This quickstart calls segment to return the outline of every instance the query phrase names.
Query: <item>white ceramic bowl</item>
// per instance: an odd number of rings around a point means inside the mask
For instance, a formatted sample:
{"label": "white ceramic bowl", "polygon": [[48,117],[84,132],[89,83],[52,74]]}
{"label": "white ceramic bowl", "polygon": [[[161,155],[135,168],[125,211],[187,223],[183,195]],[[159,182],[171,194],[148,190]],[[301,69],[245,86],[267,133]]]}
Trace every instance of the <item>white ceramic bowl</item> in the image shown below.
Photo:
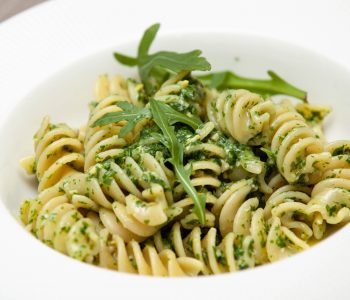
{"label": "white ceramic bowl", "polygon": [[[272,299],[276,299],[281,296],[285,299],[316,299],[315,295],[321,295],[325,298],[334,296],[335,291],[346,291],[347,287],[346,279],[350,274],[350,263],[348,259],[348,250],[350,246],[350,225],[346,227],[311,249],[286,260],[254,269],[226,275],[195,278],[169,279],[135,276],[109,271],[75,261],[49,248],[24,231],[18,221],[18,213],[20,202],[27,197],[36,195],[35,180],[25,175],[18,165],[19,159],[33,152],[32,137],[39,125],[43,116],[50,115],[54,122],[66,122],[76,127],[86,122],[88,113],[87,106],[92,97],[93,83],[99,74],[107,73],[111,74],[136,75],[136,70],[120,66],[112,57],[113,50],[133,54],[137,46],[136,42],[113,47],[84,58],[57,73],[52,74],[17,104],[16,108],[7,116],[0,129],[1,152],[0,159],[0,217],[6,226],[6,233],[1,243],[3,254],[9,259],[3,259],[0,274],[5,277],[5,269],[8,285],[6,290],[24,285],[26,290],[14,292],[23,296],[31,290],[31,295],[41,299],[43,290],[57,297],[82,296],[89,299],[106,296],[126,296],[130,294],[137,298],[148,296],[155,299],[175,299],[193,295],[201,299],[230,299],[234,297],[245,299],[265,295]],[[246,34],[189,32],[163,36],[156,39],[154,50],[165,49],[184,51],[200,48],[216,70],[230,69],[242,75],[265,78],[267,69],[273,70],[293,84],[308,91],[310,103],[331,104],[334,110],[326,123],[326,133],[329,140],[350,138],[350,132],[347,127],[350,108],[348,103],[350,72],[327,58],[294,45],[272,39]]]}

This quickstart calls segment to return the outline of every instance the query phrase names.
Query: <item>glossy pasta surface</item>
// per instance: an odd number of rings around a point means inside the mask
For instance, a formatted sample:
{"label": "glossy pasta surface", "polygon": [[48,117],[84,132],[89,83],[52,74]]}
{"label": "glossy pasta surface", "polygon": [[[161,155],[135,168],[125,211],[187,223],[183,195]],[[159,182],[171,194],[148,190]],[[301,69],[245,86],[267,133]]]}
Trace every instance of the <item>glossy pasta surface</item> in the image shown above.
{"label": "glossy pasta surface", "polygon": [[[323,115],[327,108],[289,99],[279,100],[244,89],[217,89],[206,87],[188,72],[181,72],[171,76],[147,97],[143,83],[120,76],[109,78],[105,75],[98,78],[86,123],[77,130],[66,124],[52,123],[49,117],[45,117],[34,138],[34,154],[21,160],[21,164],[26,171],[36,177],[38,182],[38,196],[34,199],[26,199],[21,205],[20,218],[26,229],[45,244],[75,259],[116,271],[155,276],[192,276],[217,274],[251,268],[279,260],[304,250],[325,237],[334,226],[340,226],[350,220],[350,141],[327,142],[322,132]],[[183,147],[182,163],[191,185],[205,203],[203,209],[205,222],[200,222],[193,200],[179,179],[177,171],[171,163],[171,152],[162,138],[162,133],[151,115],[143,118],[125,135],[121,132],[132,121],[125,119],[97,126],[95,122],[109,114],[119,114],[127,102],[135,109],[150,109],[150,99],[161,102],[189,118],[196,118],[200,124],[196,129],[182,123],[171,124],[177,139]]]}

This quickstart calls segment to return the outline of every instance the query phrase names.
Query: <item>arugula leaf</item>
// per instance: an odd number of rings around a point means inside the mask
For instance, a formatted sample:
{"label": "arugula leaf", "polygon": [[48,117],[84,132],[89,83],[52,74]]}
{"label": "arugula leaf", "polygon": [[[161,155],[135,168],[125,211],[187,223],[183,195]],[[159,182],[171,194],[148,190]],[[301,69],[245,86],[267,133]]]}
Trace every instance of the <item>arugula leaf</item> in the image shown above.
{"label": "arugula leaf", "polygon": [[123,126],[119,133],[119,136],[122,137],[126,136],[129,132],[133,130],[137,123],[143,119],[151,119],[151,113],[149,109],[145,108],[140,108],[136,106],[125,101],[117,102],[117,106],[124,110],[123,111],[115,112],[108,113],[104,115],[93,124],[92,127],[101,126],[122,121],[127,121],[127,124]]}
{"label": "arugula leaf", "polygon": [[[121,101],[115,104],[123,110],[123,111],[107,113],[93,123],[92,127],[101,126],[113,123],[117,123],[121,121],[127,121],[127,124],[124,125],[120,131],[119,136],[122,137],[126,136],[130,131],[132,131],[137,124],[139,122],[143,119],[151,119],[152,115],[151,111],[147,108],[140,108],[136,106],[125,101]],[[189,117],[184,114],[177,111],[166,104],[158,101],[158,104],[161,108],[163,113],[171,126],[176,123],[182,123],[187,125],[196,130],[202,123],[198,117],[194,116]]]}
{"label": "arugula leaf", "polygon": [[162,144],[167,148],[168,148],[169,150],[170,146],[167,139],[164,137],[165,136],[159,133],[153,132],[151,134],[152,137]]}
{"label": "arugula leaf", "polygon": [[148,28],[144,33],[138,47],[138,55],[136,58],[115,52],[113,57],[122,64],[130,66],[138,66],[139,73],[141,80],[145,86],[146,91],[149,95],[153,92],[154,82],[161,84],[160,80],[164,80],[166,73],[172,72],[189,71],[193,71],[198,70],[203,71],[210,70],[211,66],[205,58],[200,56],[202,52],[200,50],[196,50],[184,53],[180,53],[167,51],[160,51],[153,54],[148,53],[153,42],[160,27],[160,23],[156,23]]}
{"label": "arugula leaf", "polygon": [[200,70],[204,71],[206,70],[210,70],[210,66],[206,59],[200,56],[202,52],[199,50],[195,50],[190,52],[184,53],[178,53],[174,52],[162,51],[156,53],[139,59],[139,72],[141,80],[145,83],[145,88],[149,90],[152,88],[151,83],[149,80],[149,76],[152,76],[152,71],[154,67],[167,69],[177,73],[181,71],[189,71]]}
{"label": "arugula leaf", "polygon": [[167,160],[174,166],[175,172],[178,179],[183,186],[185,190],[192,199],[194,203],[194,211],[202,225],[205,223],[205,200],[203,196],[199,196],[196,190],[191,184],[190,180],[191,170],[187,170],[184,168],[183,159],[184,150],[183,145],[177,139],[175,134],[174,127],[170,125],[165,113],[164,114],[162,103],[151,98],[150,103],[151,110],[154,120],[158,127],[161,129],[166,140],[164,144],[169,150],[171,154],[171,158]]}
{"label": "arugula leaf", "polygon": [[138,63],[136,58],[125,55],[119,53],[115,53],[113,54],[116,60],[118,61],[122,64],[129,66],[136,66],[137,64]]}
{"label": "arugula leaf", "polygon": [[160,27],[160,23],[155,23],[145,30],[138,47],[138,58],[141,58],[147,56],[150,48],[158,32]]}
{"label": "arugula leaf", "polygon": [[169,124],[172,125],[176,123],[181,123],[185,124],[189,126],[193,129],[196,130],[202,123],[202,122],[197,116],[193,116],[189,117],[188,116],[184,114],[179,112],[168,105],[159,101],[158,102],[158,106],[161,107],[163,114],[165,114],[167,118]]}
{"label": "arugula leaf", "polygon": [[287,82],[274,72],[270,70],[267,72],[270,78],[269,80],[252,79],[250,78],[242,77],[232,72],[228,71],[213,73],[207,75],[199,76],[198,77],[202,82],[205,85],[211,88],[215,88],[221,90],[230,88],[235,89],[246,89],[260,94],[264,94],[273,95],[280,94],[292,96],[297,98],[303,101],[303,102],[307,102],[307,93],[304,91],[294,86]]}

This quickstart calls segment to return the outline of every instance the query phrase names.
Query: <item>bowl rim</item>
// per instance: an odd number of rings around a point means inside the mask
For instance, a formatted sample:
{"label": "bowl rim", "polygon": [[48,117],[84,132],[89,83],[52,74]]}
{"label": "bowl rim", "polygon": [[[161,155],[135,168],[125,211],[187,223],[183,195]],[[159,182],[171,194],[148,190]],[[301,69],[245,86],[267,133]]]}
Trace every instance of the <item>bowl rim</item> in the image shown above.
{"label": "bowl rim", "polygon": [[[126,278],[127,281],[130,277],[135,283],[144,282],[150,284],[160,282],[169,286],[169,284],[174,287],[183,282],[189,282],[199,284],[203,287],[207,284],[207,280],[210,279],[212,284],[217,284],[219,287],[230,283],[222,277],[233,278],[231,279],[240,277],[245,279],[248,275],[259,272],[259,276],[264,274],[265,270],[272,272],[277,273],[284,269],[286,265],[297,265],[301,257],[310,258],[315,255],[316,257],[322,251],[327,251],[333,248],[329,246],[331,239],[335,244],[342,245],[343,236],[348,235],[344,230],[350,230],[349,226],[340,230],[335,233],[325,241],[320,242],[318,246],[289,258],[289,259],[261,266],[252,270],[247,270],[239,272],[213,276],[204,276],[196,278],[168,279],[129,275],[95,267],[87,264],[82,264],[70,258],[72,268],[74,263],[78,263],[77,267],[83,271],[88,273],[92,270],[103,277],[110,276],[101,274],[113,274],[113,277]],[[10,227],[10,223],[14,233],[18,239],[24,239],[22,244],[26,244],[39,252],[44,257],[44,261],[47,262],[55,257],[58,263],[68,262],[67,257],[49,248],[42,247],[43,244],[25,232],[20,224],[13,217],[9,215],[8,210],[5,206],[3,201],[0,201],[0,229],[2,225]],[[226,28],[220,29],[216,28],[215,30],[204,29],[199,31],[190,29],[186,34],[205,34],[209,32],[212,34],[228,34],[248,36],[256,36],[260,38],[271,40],[292,47],[296,47],[303,51],[306,51],[322,57],[344,69],[348,72],[349,66],[340,65],[336,59],[328,57],[322,53],[296,43],[274,37],[248,32],[244,32],[240,31],[236,32]],[[22,97],[15,99],[16,106],[1,111],[2,119],[0,123],[0,132],[10,119],[11,115],[15,109],[24,99]],[[67,61],[67,65],[63,65],[60,69],[52,71],[49,76],[44,79],[39,81],[30,91],[26,91],[25,94],[31,94],[47,80],[64,71],[71,63]],[[23,15],[30,15],[38,9],[46,10],[41,5],[34,8],[4,22],[6,25],[10,24],[9,26]],[[174,34],[183,34],[182,30],[165,32],[159,34],[159,39]],[[88,53],[73,62],[79,64],[80,60],[84,60],[92,55],[95,55],[102,50],[98,50],[98,52]],[[53,251],[58,255],[52,257],[50,251]],[[0,275],[4,277],[4,273],[0,270]],[[45,7],[50,5],[45,3]],[[106,50],[111,47],[105,47]],[[258,279],[258,276],[253,277]]]}
{"label": "bowl rim", "polygon": [[[258,35],[251,33],[245,34],[247,33],[227,31],[214,30],[209,33],[217,36],[227,37],[228,36],[253,39],[254,40],[258,39],[262,41],[277,43],[283,47],[293,48],[298,51],[304,52],[308,55],[317,56],[342,69],[350,74],[350,69],[344,66],[320,53],[318,53],[307,48],[290,42],[262,35]],[[67,68],[71,68],[75,65],[80,65],[92,57],[101,55],[101,52],[111,52],[112,47],[108,47],[92,54],[91,53],[84,55],[74,62],[64,66],[48,75],[44,80],[42,80],[29,91],[26,96],[17,100],[15,105],[11,110],[7,111],[2,123],[0,123],[0,136],[2,131],[10,121],[13,113],[20,104],[41,88],[48,81],[49,81],[63,73],[65,73]],[[320,241],[317,246],[292,256],[288,259],[262,265],[252,269],[243,270],[239,272],[221,274],[214,277],[229,276],[240,276],[238,274],[255,272],[257,269],[262,270],[268,268],[273,265],[287,262],[317,248],[331,240],[336,236],[345,233],[346,227],[337,231],[325,240]],[[175,32],[160,34],[158,38],[159,40],[170,39],[178,35],[186,36],[199,35],[207,35],[209,32],[203,31],[188,31],[185,33],[181,32]],[[0,196],[0,215],[6,214],[11,215],[11,219],[23,233],[28,234],[23,230],[23,226],[19,223],[18,216],[13,216],[2,200],[1,194]],[[137,43],[136,39],[125,43],[118,43],[117,47],[128,47]],[[205,278],[212,278],[212,276],[200,276],[197,280],[205,280]],[[33,237],[34,241],[39,243],[39,245],[45,245]],[[135,275],[131,274],[122,274],[125,276],[130,276],[135,277]],[[116,272],[106,269],[101,270],[111,272],[114,274]],[[87,266],[95,268],[95,266],[87,264]],[[181,280],[190,280],[187,278],[182,278]],[[54,251],[56,253],[62,255],[60,252]],[[52,250],[51,248],[47,247],[48,249]],[[141,276],[137,275],[136,278]]]}

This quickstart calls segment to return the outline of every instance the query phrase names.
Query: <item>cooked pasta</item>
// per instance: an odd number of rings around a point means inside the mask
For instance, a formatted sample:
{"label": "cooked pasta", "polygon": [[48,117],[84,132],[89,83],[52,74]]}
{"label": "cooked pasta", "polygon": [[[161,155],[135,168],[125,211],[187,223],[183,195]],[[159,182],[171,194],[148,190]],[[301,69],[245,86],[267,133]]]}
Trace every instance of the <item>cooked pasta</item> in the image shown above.
{"label": "cooked pasta", "polygon": [[96,203],[85,197],[64,192],[57,184],[41,192],[36,199],[24,201],[21,207],[21,219],[23,223],[27,225],[27,229],[34,233],[36,237],[57,250],[74,258],[92,263],[98,252],[99,246],[99,237],[96,232],[94,224],[88,217],[84,217],[77,209],[81,208],[94,210],[97,206]]}
{"label": "cooked pasta", "polygon": [[349,190],[350,184],[350,170],[349,159],[350,141],[338,141],[326,145],[325,148],[332,156],[331,160],[326,164],[323,165],[324,169],[323,178],[314,187],[311,194],[312,199],[309,203],[308,212],[315,215],[315,222],[314,226],[315,236],[317,239],[321,239],[326,229],[326,224],[343,224],[350,220],[350,194]]}
{"label": "cooked pasta", "polygon": [[83,170],[84,160],[83,151],[83,147],[78,138],[78,132],[72,129],[65,124],[52,124],[49,117],[45,117],[43,120],[40,128],[34,136],[35,146],[35,155],[27,157],[21,161],[21,165],[26,169],[28,173],[35,173],[39,182],[38,189],[39,192],[54,185],[65,177],[66,177]]}
{"label": "cooked pasta", "polygon": [[269,147],[276,157],[276,163],[279,171],[289,183],[297,183],[303,181],[307,183],[313,184],[317,182],[318,172],[321,167],[319,165],[328,161],[330,157],[328,152],[324,148],[324,143],[312,126],[308,125],[303,116],[297,112],[296,108],[291,105],[289,101],[285,101],[277,104],[270,99],[264,99],[260,95],[244,90],[227,90],[220,93],[214,92],[209,93],[209,97],[207,107],[209,119],[217,125],[217,127],[233,137],[240,143],[257,146],[258,145]]}
{"label": "cooked pasta", "polygon": [[[305,103],[306,93],[292,86],[272,72],[270,82],[243,78],[229,72],[217,73],[196,77],[186,70],[208,70],[208,63],[197,50],[187,53],[159,52],[148,56],[149,44],[139,46],[139,58],[133,58],[116,53],[116,58],[123,63],[138,66],[141,81],[103,75],[97,80],[87,122],[77,130],[63,123],[53,124],[46,116],[34,137],[34,155],[22,159],[21,164],[29,174],[35,174],[38,182],[37,198],[25,200],[20,207],[20,218],[27,230],[47,245],[69,256],[94,265],[122,272],[158,276],[191,276],[217,274],[251,268],[282,259],[306,249],[328,235],[336,228],[350,221],[350,141],[327,142],[322,130],[322,122],[330,108]],[[277,91],[286,91],[284,99],[272,97]],[[243,80],[253,91],[237,87]],[[238,84],[230,83],[239,77]]]}
{"label": "cooked pasta", "polygon": [[95,85],[95,101],[91,102],[90,107],[90,114],[84,138],[85,162],[85,171],[88,171],[90,167],[108,157],[112,157],[118,154],[121,150],[134,136],[130,135],[124,139],[119,138],[118,134],[125,123],[122,121],[116,124],[112,124],[93,128],[91,125],[100,118],[107,113],[117,112],[122,110],[115,104],[119,102],[126,101],[138,105],[141,99],[140,94],[139,96],[140,85],[131,80],[126,80],[120,76],[116,76],[110,81],[106,75],[100,76]]}
{"label": "cooked pasta", "polygon": [[100,259],[99,264],[100,266],[124,272],[141,274],[142,275],[165,276],[194,276],[199,274],[203,268],[201,261],[191,257],[179,257],[172,251],[168,249],[157,251],[153,245],[145,245],[142,249],[139,243],[134,240],[126,242],[119,236],[115,234],[112,235],[106,228],[100,231],[101,245],[99,255]]}

